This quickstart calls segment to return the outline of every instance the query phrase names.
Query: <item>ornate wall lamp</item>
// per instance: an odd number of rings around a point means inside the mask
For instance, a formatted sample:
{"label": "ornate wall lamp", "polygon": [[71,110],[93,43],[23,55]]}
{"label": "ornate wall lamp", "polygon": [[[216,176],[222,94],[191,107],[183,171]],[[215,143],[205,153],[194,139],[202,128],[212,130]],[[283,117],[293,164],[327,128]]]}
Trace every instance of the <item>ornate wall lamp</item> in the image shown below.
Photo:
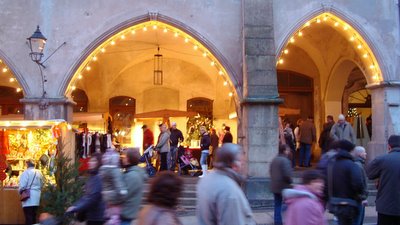
{"label": "ornate wall lamp", "polygon": [[47,81],[46,77],[43,74],[42,67],[47,68],[42,64],[46,61],[56,52],[64,45],[67,43],[65,42],[64,42],[56,49],[45,59],[42,62],[42,59],[44,55],[43,53],[46,43],[47,40],[40,30],[39,26],[38,24],[36,31],[33,33],[31,37],[27,38],[29,47],[31,52],[29,54],[31,58],[31,60],[37,64],[39,68],[41,76],[42,82],[42,95],[41,100],[39,104],[39,108],[42,109],[47,109],[48,105],[48,101],[44,99],[46,98],[45,84]]}

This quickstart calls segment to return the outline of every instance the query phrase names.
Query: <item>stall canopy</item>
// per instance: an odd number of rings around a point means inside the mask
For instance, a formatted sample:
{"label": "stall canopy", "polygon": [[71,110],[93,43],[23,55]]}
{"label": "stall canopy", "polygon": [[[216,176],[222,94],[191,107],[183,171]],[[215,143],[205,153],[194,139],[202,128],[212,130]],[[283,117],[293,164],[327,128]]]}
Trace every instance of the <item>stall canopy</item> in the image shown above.
{"label": "stall canopy", "polygon": [[197,114],[196,112],[192,112],[176,110],[166,109],[162,109],[164,110],[160,110],[147,112],[137,114],[136,113],[134,117],[137,118],[162,118],[167,119],[170,117],[189,117],[196,116]]}

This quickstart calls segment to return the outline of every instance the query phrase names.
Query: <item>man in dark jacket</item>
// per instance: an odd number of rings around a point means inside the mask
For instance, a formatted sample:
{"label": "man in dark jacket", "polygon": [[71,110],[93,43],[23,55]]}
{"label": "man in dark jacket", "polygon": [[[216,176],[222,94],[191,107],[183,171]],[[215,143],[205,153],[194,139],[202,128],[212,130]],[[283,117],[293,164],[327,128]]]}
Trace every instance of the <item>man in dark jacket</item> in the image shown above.
{"label": "man in dark jacket", "polygon": [[332,202],[338,198],[341,202],[346,202],[346,204],[340,204],[335,214],[338,219],[340,225],[352,225],[357,218],[358,214],[358,209],[361,204],[361,196],[364,192],[364,187],[362,179],[362,172],[359,166],[354,161],[354,157],[349,153],[356,147],[352,143],[346,140],[340,140],[340,148],[333,161],[328,166],[328,187],[329,201]]}
{"label": "man in dark jacket", "polygon": [[172,122],[171,124],[170,133],[170,151],[168,157],[168,164],[169,170],[174,171],[175,171],[176,164],[177,160],[177,156],[178,144],[184,140],[184,138],[182,133],[178,128],[177,130],[177,126],[176,122]]}
{"label": "man in dark jacket", "polygon": [[200,142],[201,154],[200,162],[202,169],[202,173],[204,173],[200,176],[198,177],[202,177],[206,176],[208,168],[207,164],[207,160],[209,153],[209,148],[211,144],[211,140],[209,134],[208,134],[206,129],[205,126],[201,126],[200,129],[201,138]]}
{"label": "man in dark jacket", "polygon": [[321,149],[321,154],[322,154],[328,151],[330,145],[333,140],[330,135],[330,131],[335,122],[332,115],[328,115],[327,118],[327,122],[323,124],[323,129],[320,135],[318,142]]}
{"label": "man in dark jacket", "polygon": [[233,141],[233,137],[231,133],[230,132],[230,128],[229,126],[225,126],[224,131],[225,132],[222,142],[222,144],[227,143],[232,143]]}
{"label": "man in dark jacket", "polygon": [[299,166],[302,167],[311,167],[310,161],[311,159],[311,149],[312,145],[316,140],[316,129],[313,121],[313,117],[309,116],[308,119],[301,124],[299,129],[300,137],[300,149]]}
{"label": "man in dark jacket", "polygon": [[378,225],[396,225],[400,224],[400,135],[393,135],[389,137],[388,142],[389,154],[379,156],[370,163],[367,168],[367,175],[369,179],[379,179],[378,190],[376,201],[376,210],[378,213]]}

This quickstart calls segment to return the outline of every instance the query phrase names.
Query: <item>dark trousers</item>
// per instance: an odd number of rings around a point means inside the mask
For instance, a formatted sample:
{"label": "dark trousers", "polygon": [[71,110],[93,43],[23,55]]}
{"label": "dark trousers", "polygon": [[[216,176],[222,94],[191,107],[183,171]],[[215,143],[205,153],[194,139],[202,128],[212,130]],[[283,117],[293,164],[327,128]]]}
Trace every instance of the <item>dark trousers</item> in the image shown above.
{"label": "dark trousers", "polygon": [[283,224],[282,219],[282,196],[283,195],[274,193],[274,225],[281,225]]}
{"label": "dark trousers", "polygon": [[337,217],[338,221],[338,225],[353,225],[354,223],[357,219],[359,215],[358,214],[358,207],[351,206],[347,205],[349,206],[341,206],[339,207],[337,213],[334,215]]}
{"label": "dark trousers", "polygon": [[387,215],[379,213],[378,214],[378,218],[377,225],[400,225],[400,216],[395,216]]}
{"label": "dark trousers", "polygon": [[168,153],[169,152],[164,152],[159,154],[161,154],[161,160],[160,171],[163,171],[168,169],[167,159]]}
{"label": "dark trousers", "polygon": [[36,223],[37,214],[38,206],[32,206],[28,207],[23,207],[23,209],[25,217],[25,224],[27,225],[31,225]]}

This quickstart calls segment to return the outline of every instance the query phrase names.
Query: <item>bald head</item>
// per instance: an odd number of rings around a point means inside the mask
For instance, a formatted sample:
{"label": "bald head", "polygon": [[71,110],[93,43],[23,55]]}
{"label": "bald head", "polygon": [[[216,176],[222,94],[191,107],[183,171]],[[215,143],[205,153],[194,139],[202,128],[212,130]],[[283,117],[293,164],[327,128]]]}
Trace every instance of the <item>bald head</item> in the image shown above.
{"label": "bald head", "polygon": [[357,146],[353,149],[352,154],[355,157],[359,157],[363,159],[366,159],[367,154],[365,148],[361,146]]}
{"label": "bald head", "polygon": [[226,168],[233,168],[239,165],[240,165],[243,153],[242,147],[240,145],[229,143],[225,143],[218,149],[216,155],[216,159],[214,163],[214,167],[221,169]]}

